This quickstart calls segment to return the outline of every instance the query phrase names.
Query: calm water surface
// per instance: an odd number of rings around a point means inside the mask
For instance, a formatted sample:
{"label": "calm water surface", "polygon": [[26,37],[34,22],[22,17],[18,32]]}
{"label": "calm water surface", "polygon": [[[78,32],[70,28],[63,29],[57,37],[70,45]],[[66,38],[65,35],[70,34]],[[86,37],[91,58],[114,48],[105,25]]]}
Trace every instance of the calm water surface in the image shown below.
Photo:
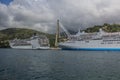
{"label": "calm water surface", "polygon": [[0,49],[0,80],[120,80],[120,51],[70,51],[52,50],[23,50],[5,49]]}

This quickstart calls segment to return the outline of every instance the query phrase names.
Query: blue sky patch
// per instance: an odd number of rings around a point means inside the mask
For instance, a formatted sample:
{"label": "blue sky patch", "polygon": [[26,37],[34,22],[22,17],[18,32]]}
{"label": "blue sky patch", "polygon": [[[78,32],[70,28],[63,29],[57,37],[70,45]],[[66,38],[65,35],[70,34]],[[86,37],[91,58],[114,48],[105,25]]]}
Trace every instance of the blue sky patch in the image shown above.
{"label": "blue sky patch", "polygon": [[12,0],[0,0],[0,3],[8,5],[10,4],[10,2],[14,1]]}

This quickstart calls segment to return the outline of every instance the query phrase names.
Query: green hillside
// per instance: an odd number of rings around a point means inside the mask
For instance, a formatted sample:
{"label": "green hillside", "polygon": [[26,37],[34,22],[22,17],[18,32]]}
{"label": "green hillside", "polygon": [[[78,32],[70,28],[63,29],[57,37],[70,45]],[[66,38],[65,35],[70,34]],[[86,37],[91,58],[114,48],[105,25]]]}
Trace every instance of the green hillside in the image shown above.
{"label": "green hillside", "polygon": [[120,32],[120,24],[108,24],[106,23],[102,25],[96,25],[93,27],[88,28],[84,31],[87,32],[89,33],[90,32],[98,32],[101,27],[104,31],[109,32]]}
{"label": "green hillside", "polygon": [[36,33],[41,35],[42,34],[47,36],[48,37],[50,41],[50,45],[53,46],[54,46],[55,35],[54,37],[54,35],[41,32],[30,29],[18,28],[7,28],[9,29],[1,30],[0,31],[0,47],[3,48],[9,47],[8,39],[9,40],[11,40],[15,38],[22,39],[30,38],[34,33]]}

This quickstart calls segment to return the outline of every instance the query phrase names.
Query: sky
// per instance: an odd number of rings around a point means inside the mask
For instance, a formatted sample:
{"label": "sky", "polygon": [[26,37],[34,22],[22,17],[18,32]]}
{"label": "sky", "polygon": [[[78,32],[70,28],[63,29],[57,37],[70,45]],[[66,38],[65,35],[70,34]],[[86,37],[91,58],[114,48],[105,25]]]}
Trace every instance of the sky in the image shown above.
{"label": "sky", "polygon": [[80,29],[84,29],[88,27],[91,27],[95,25],[104,25],[102,24],[107,23],[111,24],[115,23],[119,24],[120,22],[120,0],[0,0],[0,29],[13,28],[26,28],[33,29],[44,32],[53,33],[55,32],[56,28],[56,22],[58,18],[60,21],[66,29],[76,30]]}
{"label": "sky", "polygon": [[10,5],[8,4],[14,0],[0,0],[1,3],[3,4]]}

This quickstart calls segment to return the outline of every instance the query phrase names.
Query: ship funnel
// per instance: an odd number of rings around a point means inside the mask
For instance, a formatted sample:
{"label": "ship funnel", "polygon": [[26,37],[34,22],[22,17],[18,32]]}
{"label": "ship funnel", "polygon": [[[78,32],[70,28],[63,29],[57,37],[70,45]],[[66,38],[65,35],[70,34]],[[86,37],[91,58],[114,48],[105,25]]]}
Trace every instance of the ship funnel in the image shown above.
{"label": "ship funnel", "polygon": [[82,34],[86,33],[84,32],[86,31],[82,31]]}
{"label": "ship funnel", "polygon": [[77,34],[75,35],[80,35],[81,34],[81,30],[79,29]]}
{"label": "ship funnel", "polygon": [[105,33],[102,29],[101,27],[99,30],[100,33]]}

